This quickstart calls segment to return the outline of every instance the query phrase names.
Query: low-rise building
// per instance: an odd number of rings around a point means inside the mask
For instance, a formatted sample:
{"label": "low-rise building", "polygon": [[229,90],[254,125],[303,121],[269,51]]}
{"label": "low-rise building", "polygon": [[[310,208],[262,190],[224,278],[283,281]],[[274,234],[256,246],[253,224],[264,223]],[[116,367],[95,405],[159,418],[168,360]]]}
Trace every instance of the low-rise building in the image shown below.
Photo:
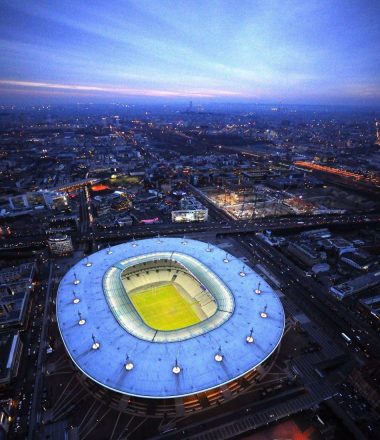
{"label": "low-rise building", "polygon": [[285,239],[282,237],[277,237],[267,233],[257,233],[256,236],[271,246],[279,246],[285,242]]}
{"label": "low-rise building", "polygon": [[20,281],[24,281],[30,284],[32,284],[33,279],[36,271],[36,265],[34,261],[30,263],[24,263],[16,266],[8,267],[4,269],[0,270],[0,285],[15,283]]}
{"label": "low-rise building", "polygon": [[72,254],[73,250],[73,247],[71,237],[67,235],[56,235],[56,236],[48,238],[48,243],[49,249],[53,255],[59,256],[63,256]]}
{"label": "low-rise building", "polygon": [[27,312],[31,289],[29,283],[21,282],[4,285],[0,285],[0,329],[2,329],[11,326],[22,327],[27,318]]}
{"label": "low-rise building", "polygon": [[180,204],[181,210],[172,210],[171,216],[172,222],[202,222],[208,220],[208,209],[203,206],[195,197],[188,196],[181,199]]}
{"label": "low-rise building", "polygon": [[308,266],[313,266],[321,261],[320,254],[316,252],[311,248],[305,244],[290,243],[287,249],[289,253]]}
{"label": "low-rise building", "polygon": [[23,344],[20,339],[18,332],[5,332],[0,334],[0,387],[8,385],[17,375],[18,373]]}
{"label": "low-rise building", "polygon": [[380,295],[375,295],[370,297],[359,299],[356,306],[360,314],[365,317],[368,322],[378,331],[380,330]]}
{"label": "low-rise building", "polygon": [[340,299],[356,294],[376,286],[380,283],[380,271],[376,271],[358,277],[335,286],[330,287],[330,293]]}
{"label": "low-rise building", "polygon": [[200,222],[207,221],[208,219],[208,210],[206,209],[195,209],[191,210],[180,210],[172,211],[171,216],[172,222],[176,223],[185,222]]}
{"label": "low-rise building", "polygon": [[306,238],[310,240],[318,240],[327,239],[331,237],[331,232],[326,228],[321,228],[319,229],[315,229],[308,231],[301,232],[300,235],[301,237]]}
{"label": "low-rise building", "polygon": [[378,361],[373,361],[366,365],[360,368],[355,368],[352,372],[350,376],[350,380],[356,389],[376,408],[380,408],[380,365]]}
{"label": "low-rise building", "polygon": [[346,252],[342,254],[340,260],[346,264],[356,269],[364,271],[367,271],[369,268],[373,259],[371,255],[366,252],[362,251],[356,251],[354,252]]}
{"label": "low-rise building", "polygon": [[133,220],[131,216],[127,214],[119,216],[118,216],[116,220],[117,224],[122,227],[128,226],[132,226],[133,222]]}
{"label": "low-rise building", "polygon": [[334,250],[340,255],[347,252],[353,252],[356,250],[354,244],[349,241],[341,237],[335,237],[337,238],[331,238],[324,241],[328,243],[327,247],[330,246],[330,248]]}

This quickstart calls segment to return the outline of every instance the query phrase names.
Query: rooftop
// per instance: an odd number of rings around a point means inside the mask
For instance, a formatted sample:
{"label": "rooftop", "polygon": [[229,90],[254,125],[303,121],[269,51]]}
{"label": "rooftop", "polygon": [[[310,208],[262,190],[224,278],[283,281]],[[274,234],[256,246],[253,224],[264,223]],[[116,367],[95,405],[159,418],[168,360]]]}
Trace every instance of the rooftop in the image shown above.
{"label": "rooftop", "polygon": [[7,332],[3,333],[0,333],[0,383],[4,383],[8,382],[12,373],[11,371],[13,364],[13,360],[18,339],[17,333],[13,332]]}
{"label": "rooftop", "polygon": [[[157,238],[126,243],[102,250],[79,262],[65,275],[59,286],[57,300],[57,315],[59,327],[65,346],[74,362],[82,372],[100,384],[121,393],[142,397],[161,398],[184,396],[214,388],[237,378],[258,366],[273,353],[280,341],[284,330],[284,312],[278,296],[263,278],[236,258],[219,248],[200,241],[177,238]],[[135,325],[123,320],[124,314],[118,314],[117,304],[110,304],[110,294],[120,296],[124,293],[107,285],[106,274],[116,280],[123,270],[134,261],[150,261],[159,253],[166,257],[175,254],[176,261],[181,260],[199,280],[209,287],[211,281],[219,285],[219,289],[225,289],[225,294],[218,302],[218,310],[213,316],[198,324],[180,330],[155,332],[140,320],[137,313],[133,318]],[[247,343],[251,328],[254,343]],[[223,311],[223,304],[228,307]]]}

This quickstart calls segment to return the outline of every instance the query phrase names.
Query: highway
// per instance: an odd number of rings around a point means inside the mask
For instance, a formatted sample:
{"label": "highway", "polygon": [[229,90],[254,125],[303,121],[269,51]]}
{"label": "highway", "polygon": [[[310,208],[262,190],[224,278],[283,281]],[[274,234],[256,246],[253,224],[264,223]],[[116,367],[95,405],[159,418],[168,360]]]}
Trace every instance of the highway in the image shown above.
{"label": "highway", "polygon": [[88,189],[86,185],[85,187],[80,189],[79,191],[80,213],[80,234],[85,236],[88,232],[89,227],[90,223],[89,202]]}
{"label": "highway", "polygon": [[[172,235],[187,234],[207,231],[216,234],[225,234],[252,233],[269,229],[274,231],[289,230],[295,231],[310,228],[319,228],[332,226],[351,225],[368,225],[372,223],[378,223],[380,220],[380,215],[371,213],[354,215],[350,214],[342,214],[316,215],[285,217],[271,217],[256,219],[250,222],[230,219],[225,221],[224,217],[218,222],[178,223],[143,225],[134,225],[130,227],[120,228],[111,228],[100,230],[89,231],[85,233],[79,232],[72,235],[72,238],[78,242],[83,243],[94,241],[102,242],[127,240],[133,237],[138,238],[160,235]],[[4,252],[8,250],[37,249],[46,246],[46,235],[33,235],[9,239],[1,241],[0,252]]]}
{"label": "highway", "polygon": [[299,268],[281,252],[256,238],[244,239],[238,237],[239,243],[250,252],[255,260],[266,266],[282,283],[282,290],[285,295],[290,297],[300,308],[314,315],[316,322],[323,322],[323,329],[340,345],[348,346],[340,335],[343,332],[351,336],[357,348],[379,359],[380,355],[380,345],[377,332],[365,321],[343,304],[331,297],[321,285],[311,278],[306,276],[303,271]]}
{"label": "highway", "polygon": [[38,352],[40,344],[40,337],[42,325],[42,317],[40,313],[46,290],[46,283],[42,283],[42,285],[35,288],[28,313],[25,330],[21,332],[21,337],[24,347],[20,363],[20,369],[18,378],[15,384],[15,396],[17,404],[17,408],[15,416],[15,421],[12,427],[12,438],[25,438],[31,420],[33,393],[36,374],[36,370],[38,361]]}
{"label": "highway", "polygon": [[37,361],[35,381],[33,389],[33,396],[32,400],[30,421],[28,435],[28,440],[34,440],[37,426],[41,418],[41,410],[40,406],[41,402],[41,396],[44,368],[43,366],[46,355],[46,349],[47,345],[46,341],[47,333],[47,329],[49,321],[49,308],[50,300],[54,284],[53,271],[54,266],[53,262],[50,262],[49,275],[45,300],[44,310],[42,320],[42,326],[39,344],[39,348]]}
{"label": "highway", "polygon": [[[195,223],[159,224],[149,225],[137,225],[127,229],[116,228],[99,231],[95,231],[90,237],[97,241],[105,241],[115,239],[125,239],[152,236],[159,234],[164,235],[177,234],[186,234],[206,231],[218,234],[227,234],[250,233],[266,230],[299,230],[316,227],[319,228],[334,225],[362,225],[380,221],[380,214],[360,215],[355,216],[344,214],[337,215],[323,215],[269,218],[258,219],[253,222],[249,222],[233,220],[223,220],[219,222]],[[81,239],[85,241],[89,239],[88,236]]]}
{"label": "highway", "polygon": [[[42,281],[40,285],[38,281],[31,298],[25,328],[20,334],[24,345],[20,366],[20,371],[15,386],[15,396],[17,407],[15,417],[15,421],[11,429],[11,438],[20,438],[25,439],[30,432],[30,428],[34,426],[37,415],[36,408],[36,395],[35,393],[37,380],[40,384],[41,368],[41,357],[40,352],[44,350],[45,345],[42,332],[43,328],[46,324],[44,317],[43,310],[49,284],[48,281]],[[47,265],[41,269],[41,276],[43,280],[51,280],[51,267]]]}

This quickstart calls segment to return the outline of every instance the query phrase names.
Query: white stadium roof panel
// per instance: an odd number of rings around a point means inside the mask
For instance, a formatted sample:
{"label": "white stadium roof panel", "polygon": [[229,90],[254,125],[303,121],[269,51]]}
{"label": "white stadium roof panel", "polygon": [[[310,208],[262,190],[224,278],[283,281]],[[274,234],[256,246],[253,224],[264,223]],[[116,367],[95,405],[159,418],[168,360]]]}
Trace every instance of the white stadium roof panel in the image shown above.
{"label": "white stadium roof panel", "polygon": [[[102,250],[90,256],[91,266],[86,266],[87,259],[80,261],[65,275],[60,284],[57,296],[57,316],[59,328],[66,348],[73,361],[82,372],[96,382],[119,393],[148,398],[164,398],[184,396],[214,388],[238,378],[259,365],[272,354],[280,342],[284,328],[284,311],[278,296],[262,277],[246,266],[244,270],[245,276],[241,276],[242,262],[232,255],[228,255],[228,263],[224,263],[226,252],[212,245],[210,252],[206,243],[194,240],[175,238],[160,238],[126,243],[112,247],[112,253]],[[218,310],[213,316],[198,324],[179,330],[159,333],[136,318],[135,324],[140,332],[128,331],[120,323],[113,311],[104,292],[105,276],[119,274],[133,259],[146,261],[147,255],[158,253],[166,257],[172,254],[174,260],[191,262],[186,267],[199,279],[206,275],[201,272],[209,270],[209,275],[219,289],[226,287],[227,310]],[[220,346],[223,357],[222,362],[216,362],[214,357]],[[125,364],[127,354],[134,368],[126,372]],[[115,278],[107,286],[111,291],[115,282],[115,293],[120,287]],[[254,343],[250,344],[245,341],[252,327]],[[172,370],[177,359],[181,372],[175,375]],[[93,335],[100,346],[98,350],[92,349]],[[219,314],[228,314],[227,319],[211,320]],[[79,314],[85,321],[85,325],[78,325]],[[75,304],[73,300],[73,290],[80,301]],[[265,309],[268,316],[264,319],[260,315]],[[254,293],[260,283],[261,294]],[[80,283],[74,284],[75,277]],[[144,337],[135,336],[142,333]]]}

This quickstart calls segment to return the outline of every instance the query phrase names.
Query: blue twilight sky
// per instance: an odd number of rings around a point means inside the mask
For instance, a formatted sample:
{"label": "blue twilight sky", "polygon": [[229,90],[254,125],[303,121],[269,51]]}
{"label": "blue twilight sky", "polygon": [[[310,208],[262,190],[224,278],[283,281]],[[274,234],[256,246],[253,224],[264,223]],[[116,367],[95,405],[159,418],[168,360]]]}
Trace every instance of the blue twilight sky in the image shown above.
{"label": "blue twilight sky", "polygon": [[263,102],[347,104],[380,104],[380,0],[153,0],[118,1],[76,0],[0,0],[0,102],[67,101],[123,101],[151,97],[170,100],[182,99]]}

